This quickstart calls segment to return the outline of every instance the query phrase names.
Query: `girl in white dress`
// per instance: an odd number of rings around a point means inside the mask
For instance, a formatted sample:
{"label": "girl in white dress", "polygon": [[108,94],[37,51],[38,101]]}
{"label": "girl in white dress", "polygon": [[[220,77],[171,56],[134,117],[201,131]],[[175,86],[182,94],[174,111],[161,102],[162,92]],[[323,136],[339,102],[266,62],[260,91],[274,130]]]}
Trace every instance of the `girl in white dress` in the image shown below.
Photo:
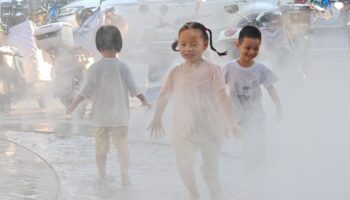
{"label": "girl in white dress", "polygon": [[167,103],[171,97],[174,101],[174,143],[176,151],[177,164],[181,178],[189,193],[189,200],[199,199],[199,194],[196,184],[195,173],[193,167],[197,152],[201,151],[203,162],[201,170],[209,189],[211,199],[216,200],[222,199],[222,187],[218,178],[218,168],[221,144],[225,135],[231,131],[234,133],[238,133],[240,129],[235,120],[231,101],[226,93],[223,73],[220,67],[203,59],[202,56],[209,44],[212,50],[216,51],[220,55],[225,55],[225,53],[219,53],[212,45],[212,35],[211,31],[201,24],[196,22],[188,22],[180,30],[178,36],[178,40],[174,42],[173,49],[179,51],[185,62],[171,70],[162,88],[160,96],[157,103],[155,115],[149,127],[152,136],[161,136],[164,132],[161,119]]}

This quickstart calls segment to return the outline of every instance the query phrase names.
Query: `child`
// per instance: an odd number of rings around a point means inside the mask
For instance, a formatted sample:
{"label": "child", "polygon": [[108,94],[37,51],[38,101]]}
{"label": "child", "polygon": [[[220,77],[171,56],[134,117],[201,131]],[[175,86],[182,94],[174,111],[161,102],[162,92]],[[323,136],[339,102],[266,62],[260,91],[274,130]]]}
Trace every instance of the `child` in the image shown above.
{"label": "child", "polygon": [[232,105],[225,89],[223,74],[221,68],[203,59],[202,55],[209,43],[212,50],[216,51],[219,55],[225,55],[225,53],[219,53],[212,45],[212,32],[203,25],[196,22],[188,22],[180,30],[178,36],[178,40],[174,42],[172,50],[179,51],[185,62],[171,70],[165,83],[162,88],[160,96],[158,100],[154,117],[149,127],[151,134],[157,137],[162,135],[164,131],[162,125],[161,118],[168,101],[172,97],[174,100],[174,142],[176,151],[177,163],[178,169],[183,182],[189,192],[191,200],[198,199],[199,195],[196,184],[195,173],[193,167],[196,155],[200,149],[203,158],[202,173],[210,191],[211,199],[216,200],[222,199],[222,187],[218,178],[218,168],[221,142],[225,134],[231,129],[234,133],[238,133],[239,129],[234,118]]}
{"label": "child", "polygon": [[[265,124],[264,119],[264,113],[261,102],[262,98],[262,92],[260,86],[262,85],[266,88],[276,107],[277,114],[279,117],[282,113],[282,106],[278,95],[273,85],[277,80],[276,76],[264,65],[253,60],[258,56],[261,40],[261,33],[258,28],[251,26],[245,26],[240,32],[238,41],[236,45],[239,51],[240,55],[238,59],[228,62],[224,67],[225,80],[229,87],[230,97],[231,97],[237,112],[238,123],[245,129],[247,144],[248,155],[243,157],[250,159],[250,162],[255,162],[262,158],[262,149],[253,149],[263,147],[264,143],[265,138],[263,133]],[[257,157],[252,157],[252,155],[259,156]],[[250,163],[251,165],[255,165],[255,163]]]}
{"label": "child", "polygon": [[129,186],[130,182],[128,175],[129,160],[128,145],[129,102],[128,95],[135,96],[140,99],[143,105],[149,106],[149,104],[137,86],[127,65],[120,60],[117,56],[122,47],[122,40],[120,31],[114,26],[104,26],[99,28],[96,34],[96,46],[103,58],[94,63],[88,70],[86,79],[79,96],[74,99],[72,103],[67,109],[68,114],[72,112],[80,102],[86,98],[91,98],[93,103],[92,116],[92,125],[95,129],[96,151],[96,159],[99,176],[103,181],[106,174],[106,159],[110,144],[109,137],[111,137],[114,145],[117,147],[120,162],[121,174],[121,179],[123,187]]}

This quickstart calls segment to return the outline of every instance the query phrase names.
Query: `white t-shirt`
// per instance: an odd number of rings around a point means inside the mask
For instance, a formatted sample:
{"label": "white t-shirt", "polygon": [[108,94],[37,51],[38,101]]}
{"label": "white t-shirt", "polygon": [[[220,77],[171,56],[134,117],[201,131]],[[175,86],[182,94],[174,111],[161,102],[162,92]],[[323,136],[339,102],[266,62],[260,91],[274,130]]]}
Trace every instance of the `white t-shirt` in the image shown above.
{"label": "white t-shirt", "polygon": [[130,70],[127,65],[118,59],[114,58],[102,58],[91,66],[88,71],[86,78],[80,93],[83,96],[92,100],[93,104],[92,113],[92,127],[109,127],[128,126],[129,122],[129,100],[128,93],[131,96],[135,96],[140,93],[140,91],[133,78]]}
{"label": "white t-shirt", "polygon": [[261,101],[262,99],[262,95],[261,84],[265,87],[271,86],[273,84],[278,80],[272,71],[264,65],[260,63],[256,62],[250,67],[243,67],[238,64],[237,60],[234,60],[227,63],[224,68],[225,81],[227,85],[228,83],[230,96],[235,106],[238,117],[238,121],[242,123],[254,121],[260,121],[264,120],[264,114]]}

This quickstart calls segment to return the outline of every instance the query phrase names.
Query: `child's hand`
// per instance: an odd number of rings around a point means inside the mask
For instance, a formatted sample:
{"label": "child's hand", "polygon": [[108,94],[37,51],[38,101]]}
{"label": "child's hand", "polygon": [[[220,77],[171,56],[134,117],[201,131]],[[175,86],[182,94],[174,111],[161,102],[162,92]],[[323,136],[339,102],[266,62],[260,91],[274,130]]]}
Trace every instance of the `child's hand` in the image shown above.
{"label": "child's hand", "polygon": [[68,115],[72,113],[74,111],[75,107],[71,105],[68,105],[66,108],[66,114]]}
{"label": "child's hand", "polygon": [[142,102],[142,106],[144,106],[148,108],[149,109],[153,108],[152,107],[152,105],[146,100]]}
{"label": "child's hand", "polygon": [[243,134],[244,131],[238,124],[234,123],[231,127],[232,134],[237,138],[241,138]]}
{"label": "child's hand", "polygon": [[162,127],[162,122],[160,120],[156,120],[154,119],[151,123],[147,129],[148,130],[150,130],[150,135],[151,137],[155,136],[156,138],[161,137],[164,133],[165,132],[163,126]]}

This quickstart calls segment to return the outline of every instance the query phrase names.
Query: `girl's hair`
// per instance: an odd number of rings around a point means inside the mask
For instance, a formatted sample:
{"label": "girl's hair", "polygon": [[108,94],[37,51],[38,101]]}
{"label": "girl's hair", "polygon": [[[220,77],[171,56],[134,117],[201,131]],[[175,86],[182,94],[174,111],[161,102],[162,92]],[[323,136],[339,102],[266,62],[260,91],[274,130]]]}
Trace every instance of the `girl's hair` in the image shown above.
{"label": "girl's hair", "polygon": [[112,25],[106,25],[108,26],[103,26],[98,29],[95,40],[98,51],[110,50],[114,50],[118,52],[120,52],[122,48],[122,39],[121,34],[118,28]]}
{"label": "girl's hair", "polygon": [[[212,40],[212,31],[204,26],[203,24],[196,22],[189,22],[184,25],[183,25],[179,31],[178,36],[180,35],[182,31],[190,29],[195,29],[201,31],[203,37],[205,41],[209,41],[210,46],[212,50],[216,52],[219,56],[222,56],[227,55],[227,51],[223,52],[219,52],[214,48]],[[172,45],[172,49],[175,51],[178,51],[177,47],[178,45],[178,40],[175,40]],[[208,34],[209,32],[209,36],[208,38]]]}

